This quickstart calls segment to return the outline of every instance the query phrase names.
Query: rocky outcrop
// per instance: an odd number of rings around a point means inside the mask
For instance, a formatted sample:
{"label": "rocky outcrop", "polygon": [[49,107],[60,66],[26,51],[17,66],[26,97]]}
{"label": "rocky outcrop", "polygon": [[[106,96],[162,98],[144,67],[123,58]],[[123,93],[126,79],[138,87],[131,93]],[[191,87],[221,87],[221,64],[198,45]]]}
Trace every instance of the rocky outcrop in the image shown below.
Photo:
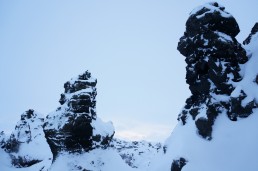
{"label": "rocky outcrop", "polygon": [[103,148],[107,147],[114,134],[114,130],[111,123],[103,123],[96,115],[96,97],[97,93],[96,88],[97,80],[91,77],[91,73],[87,71],[77,77],[72,79],[64,84],[65,92],[61,95],[60,102],[61,106],[57,108],[55,112],[50,113],[46,118],[44,126],[44,131],[52,152],[55,160],[59,153],[66,152],[75,153],[86,152],[98,147],[102,147]]}
{"label": "rocky outcrop", "polygon": [[238,117],[246,117],[250,115],[255,105],[254,101],[252,101],[247,105],[243,106],[241,102],[245,99],[245,93],[242,89],[240,93],[232,93],[236,88],[236,83],[242,80],[240,73],[240,65],[246,63],[248,60],[245,49],[238,42],[235,37],[240,32],[239,27],[234,17],[224,10],[226,9],[214,1],[199,7],[192,11],[186,23],[186,30],[184,34],[180,39],[178,46],[180,53],[186,57],[186,80],[192,94],[186,101],[186,105],[179,115],[179,119],[184,125],[189,118],[193,119],[200,135],[204,138],[210,140],[212,137],[212,126],[217,116],[221,113],[226,110],[228,116],[232,121],[236,121]]}
{"label": "rocky outcrop", "polygon": [[251,32],[248,37],[244,40],[243,44],[246,45],[248,45],[251,41],[252,37],[258,32],[258,23],[255,23],[255,24],[252,29]]}
{"label": "rocky outcrop", "polygon": [[177,159],[179,160],[174,160],[171,166],[171,171],[181,171],[184,166],[185,166],[187,162],[186,159],[181,157],[182,158]]}
{"label": "rocky outcrop", "polygon": [[48,145],[46,142],[43,130],[43,126],[44,120],[42,116],[33,110],[31,109],[21,114],[21,119],[17,124],[14,131],[13,132],[10,136],[5,142],[3,146],[4,150],[9,154],[12,160],[12,164],[16,167],[28,167],[33,165],[42,161],[46,158],[51,158],[52,156]]}

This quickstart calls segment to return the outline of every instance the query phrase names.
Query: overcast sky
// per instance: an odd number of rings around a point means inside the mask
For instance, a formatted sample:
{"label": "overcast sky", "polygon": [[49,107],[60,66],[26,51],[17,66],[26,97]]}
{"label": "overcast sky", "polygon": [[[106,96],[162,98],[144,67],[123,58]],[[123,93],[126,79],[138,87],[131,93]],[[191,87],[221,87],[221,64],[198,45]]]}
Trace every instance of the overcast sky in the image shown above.
{"label": "overcast sky", "polygon": [[[94,77],[98,79],[97,90],[97,115],[105,121],[111,120],[115,127],[117,137],[133,140],[145,139],[152,141],[163,141],[171,132],[177,122],[176,118],[190,93],[185,82],[185,65],[184,58],[176,49],[179,38],[183,35],[187,18],[192,9],[209,1],[203,0],[194,1],[190,0],[80,0],[73,1],[69,0],[26,0],[18,1],[10,0],[6,1],[2,0],[0,4],[0,88],[1,92],[0,99],[0,130],[11,131],[20,118],[20,114],[31,108],[45,115],[59,107],[60,94],[64,91],[63,84],[71,78],[87,70],[91,72]],[[219,2],[235,17],[239,24],[241,31],[237,39],[242,42],[249,33],[254,23],[258,21],[257,11],[258,7],[258,0],[220,0]]]}

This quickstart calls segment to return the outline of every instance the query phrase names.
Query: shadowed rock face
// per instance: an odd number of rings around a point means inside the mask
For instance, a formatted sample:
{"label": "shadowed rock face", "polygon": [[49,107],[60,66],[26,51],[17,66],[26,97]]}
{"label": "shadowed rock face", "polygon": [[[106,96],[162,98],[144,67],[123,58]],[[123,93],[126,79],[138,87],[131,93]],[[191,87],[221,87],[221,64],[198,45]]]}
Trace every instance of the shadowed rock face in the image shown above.
{"label": "shadowed rock face", "polygon": [[111,133],[101,134],[103,133],[94,133],[94,129],[95,130],[99,129],[94,127],[94,123],[97,122],[96,109],[96,101],[95,99],[97,94],[96,89],[97,80],[91,77],[91,74],[87,71],[81,75],[77,77],[72,79],[64,84],[65,92],[64,94],[61,94],[60,102],[61,106],[57,108],[55,112],[49,114],[46,118],[44,126],[44,131],[52,152],[55,159],[59,153],[63,151],[70,152],[79,152],[88,151],[96,147],[103,147],[107,146],[113,135],[114,131]]}
{"label": "shadowed rock face", "polygon": [[180,39],[178,46],[180,53],[186,57],[186,80],[192,94],[186,101],[186,105],[179,115],[179,120],[181,120],[184,125],[189,117],[194,120],[199,133],[203,137],[210,140],[212,137],[212,126],[218,114],[219,114],[226,110],[226,112],[231,120],[237,120],[237,117],[246,117],[250,115],[255,104],[252,102],[248,105],[244,107],[241,105],[241,101],[246,97],[244,92],[238,94],[237,96],[231,97],[231,95],[235,88],[232,83],[234,82],[238,82],[242,79],[239,73],[241,64],[247,63],[248,59],[246,52],[238,42],[235,37],[239,32],[239,27],[234,17],[224,10],[226,9],[215,2],[206,4],[195,9],[190,14],[190,16],[186,23],[186,30],[184,34]]}

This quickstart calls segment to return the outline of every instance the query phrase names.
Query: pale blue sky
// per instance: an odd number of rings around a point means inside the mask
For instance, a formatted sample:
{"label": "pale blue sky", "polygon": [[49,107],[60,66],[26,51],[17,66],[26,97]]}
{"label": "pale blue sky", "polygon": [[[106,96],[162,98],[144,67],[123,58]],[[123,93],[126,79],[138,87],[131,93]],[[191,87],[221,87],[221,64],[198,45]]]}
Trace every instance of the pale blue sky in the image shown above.
{"label": "pale blue sky", "polygon": [[[28,0],[18,1],[10,0],[6,1],[0,0],[0,7],[0,88],[1,92],[0,101],[0,130],[10,131],[19,119],[21,113],[28,109],[32,108],[45,115],[57,108],[60,95],[63,91],[63,83],[86,70],[90,70],[93,76],[98,79],[97,113],[104,121],[112,120],[115,127],[118,137],[133,139],[145,139],[155,141],[163,141],[169,134],[177,122],[176,118],[190,93],[185,82],[185,68],[184,58],[176,49],[178,40],[184,33],[186,20],[191,10],[197,6],[210,1],[170,0],[78,0],[74,1],[62,0],[45,0],[40,1]],[[257,9],[258,5],[258,0],[219,0],[236,19],[240,25],[241,33],[238,37],[241,42],[248,35],[254,23],[258,21]]]}

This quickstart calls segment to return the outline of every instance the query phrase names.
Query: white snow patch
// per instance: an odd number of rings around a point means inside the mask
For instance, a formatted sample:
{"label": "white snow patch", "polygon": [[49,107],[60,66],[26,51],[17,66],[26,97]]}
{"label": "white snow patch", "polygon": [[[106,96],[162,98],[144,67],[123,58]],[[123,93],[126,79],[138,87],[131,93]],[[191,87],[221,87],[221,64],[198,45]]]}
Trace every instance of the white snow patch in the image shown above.
{"label": "white snow patch", "polygon": [[196,13],[204,8],[208,9],[208,11],[200,15],[196,16],[197,18],[201,18],[205,16],[206,14],[210,13],[219,12],[221,16],[227,18],[232,17],[232,15],[225,11],[222,11],[219,7],[222,7],[223,9],[223,6],[216,7],[212,5],[214,3],[207,3],[203,5],[198,7],[191,11],[190,15],[192,15],[196,14]]}

